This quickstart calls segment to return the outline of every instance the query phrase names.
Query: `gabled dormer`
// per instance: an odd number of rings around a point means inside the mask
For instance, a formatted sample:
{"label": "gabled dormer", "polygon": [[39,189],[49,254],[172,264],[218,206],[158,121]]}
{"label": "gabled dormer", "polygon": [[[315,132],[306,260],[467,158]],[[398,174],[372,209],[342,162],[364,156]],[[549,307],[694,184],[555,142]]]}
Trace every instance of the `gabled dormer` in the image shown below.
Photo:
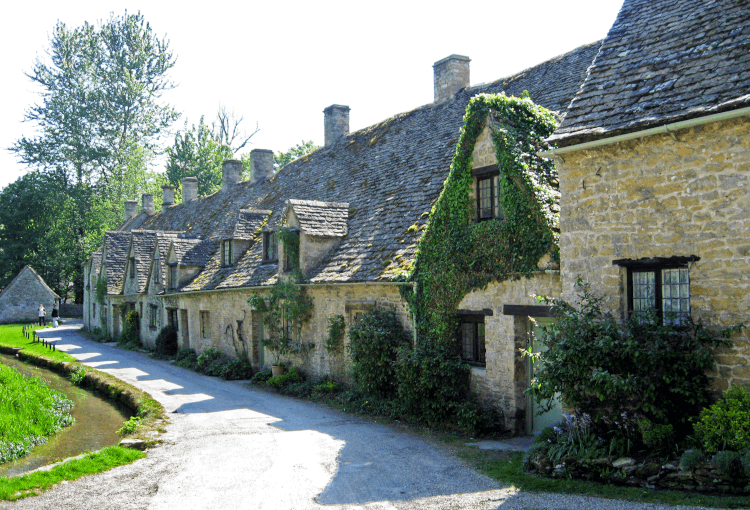
{"label": "gabled dormer", "polygon": [[[285,273],[291,272],[298,268],[304,275],[308,274],[313,268],[319,264],[326,254],[338,244],[348,234],[348,215],[349,203],[327,202],[289,199],[281,219],[286,233],[279,238],[283,241],[286,236],[287,243],[279,242],[278,252],[281,271]],[[294,252],[295,244],[298,252]]]}
{"label": "gabled dormer", "polygon": [[165,292],[177,292],[199,275],[210,259],[220,247],[220,243],[214,241],[192,238],[177,238],[172,240],[167,252],[163,266],[164,276],[163,284]]}
{"label": "gabled dormer", "polygon": [[256,232],[261,229],[271,214],[271,211],[254,209],[240,209],[237,219],[231,229],[224,233],[221,237],[220,245],[221,253],[221,265],[224,267],[230,267],[235,265],[244,255],[253,243]]}

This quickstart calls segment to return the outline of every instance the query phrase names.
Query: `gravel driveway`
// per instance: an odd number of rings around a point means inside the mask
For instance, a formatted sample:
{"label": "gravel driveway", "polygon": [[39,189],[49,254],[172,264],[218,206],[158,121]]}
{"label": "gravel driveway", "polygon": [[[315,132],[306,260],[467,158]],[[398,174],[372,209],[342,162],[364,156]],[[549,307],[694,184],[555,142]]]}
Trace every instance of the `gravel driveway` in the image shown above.
{"label": "gravel driveway", "polygon": [[148,458],[73,482],[64,483],[40,496],[12,503],[0,501],[0,508],[29,509],[262,509],[277,510],[310,509],[514,509],[649,509],[688,508],[630,503],[573,496],[519,493],[473,471],[459,460],[421,440],[386,426],[319,405],[249,388],[246,384],[203,376],[142,354],[117,349],[113,345],[92,343],[77,332],[81,325],[69,324],[42,334],[85,364],[111,374],[151,394],[170,414],[171,421],[159,447],[148,451]]}

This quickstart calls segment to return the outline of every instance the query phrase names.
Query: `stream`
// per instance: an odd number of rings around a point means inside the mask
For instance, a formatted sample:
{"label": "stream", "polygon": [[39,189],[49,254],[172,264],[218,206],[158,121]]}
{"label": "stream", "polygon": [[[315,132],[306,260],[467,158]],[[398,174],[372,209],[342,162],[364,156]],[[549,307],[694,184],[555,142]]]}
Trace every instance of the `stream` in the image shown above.
{"label": "stream", "polygon": [[48,464],[87,452],[118,444],[121,436],[116,432],[132,414],[128,409],[113,404],[90,391],[79,388],[66,379],[51,371],[23,363],[12,356],[0,355],[0,363],[12,367],[26,375],[39,377],[47,381],[53,389],[60,391],[76,404],[71,413],[76,422],[71,426],[65,428],[50,438],[46,444],[36,446],[30,455],[5,464],[0,464],[0,476],[11,477],[27,472]]}

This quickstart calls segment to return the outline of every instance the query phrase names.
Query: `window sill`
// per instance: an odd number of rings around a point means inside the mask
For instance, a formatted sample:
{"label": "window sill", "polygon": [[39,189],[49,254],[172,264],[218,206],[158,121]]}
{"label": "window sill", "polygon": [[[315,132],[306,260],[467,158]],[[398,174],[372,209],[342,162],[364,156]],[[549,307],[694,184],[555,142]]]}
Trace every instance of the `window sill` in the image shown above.
{"label": "window sill", "polygon": [[270,259],[268,260],[261,260],[261,264],[278,264],[278,259]]}

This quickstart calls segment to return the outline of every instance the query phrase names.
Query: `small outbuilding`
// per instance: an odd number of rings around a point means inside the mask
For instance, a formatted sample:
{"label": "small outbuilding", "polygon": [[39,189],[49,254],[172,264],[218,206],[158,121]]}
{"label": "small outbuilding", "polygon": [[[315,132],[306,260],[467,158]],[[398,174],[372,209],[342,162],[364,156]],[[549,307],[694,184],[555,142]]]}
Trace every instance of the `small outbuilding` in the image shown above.
{"label": "small outbuilding", "polygon": [[47,311],[47,317],[49,318],[55,302],[60,302],[60,297],[47,285],[39,274],[31,266],[25,266],[11,282],[0,293],[0,323],[19,323],[36,321],[38,317],[38,308],[41,302]]}

